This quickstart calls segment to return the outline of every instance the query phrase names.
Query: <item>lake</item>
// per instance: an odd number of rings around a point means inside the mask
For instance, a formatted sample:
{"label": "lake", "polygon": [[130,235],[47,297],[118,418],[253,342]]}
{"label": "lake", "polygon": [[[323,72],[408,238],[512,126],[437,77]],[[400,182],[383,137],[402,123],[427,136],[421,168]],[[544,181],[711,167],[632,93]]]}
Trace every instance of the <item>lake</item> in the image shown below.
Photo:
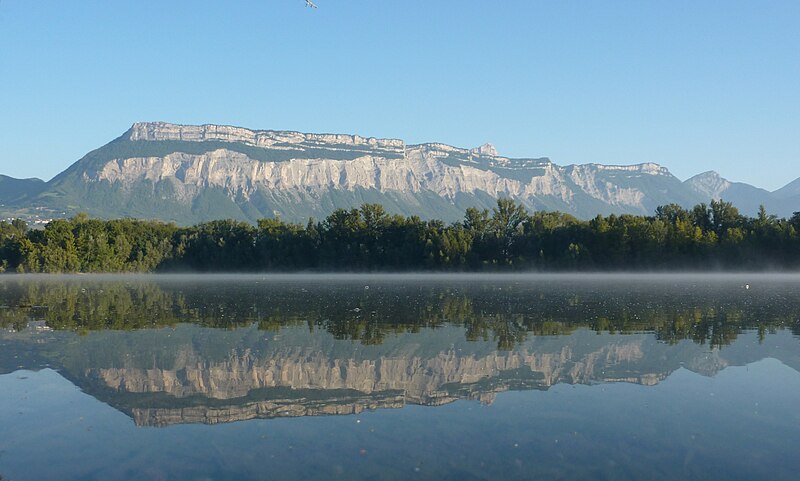
{"label": "lake", "polygon": [[536,275],[0,276],[0,474],[3,480],[466,480],[597,479],[796,480],[800,471],[800,276],[788,275]]}

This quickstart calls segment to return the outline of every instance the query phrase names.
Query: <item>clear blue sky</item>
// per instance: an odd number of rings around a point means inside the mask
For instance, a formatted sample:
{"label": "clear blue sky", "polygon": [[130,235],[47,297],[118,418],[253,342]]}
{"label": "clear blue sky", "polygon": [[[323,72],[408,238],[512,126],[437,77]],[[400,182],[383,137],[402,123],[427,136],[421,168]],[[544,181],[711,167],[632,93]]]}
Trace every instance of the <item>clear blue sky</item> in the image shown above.
{"label": "clear blue sky", "polygon": [[122,134],[134,121],[161,120],[182,123],[224,123],[254,128],[346,133],[402,138],[409,142],[439,141],[469,148],[489,141],[508,156],[548,156],[559,164],[595,162],[625,164],[653,161],[666,165],[681,179],[712,168],[728,178],[773,189],[800,176],[800,1],[696,1],[368,0],[317,0],[318,10],[304,8],[304,0],[219,1],[0,0],[0,174],[48,179],[88,152]]}

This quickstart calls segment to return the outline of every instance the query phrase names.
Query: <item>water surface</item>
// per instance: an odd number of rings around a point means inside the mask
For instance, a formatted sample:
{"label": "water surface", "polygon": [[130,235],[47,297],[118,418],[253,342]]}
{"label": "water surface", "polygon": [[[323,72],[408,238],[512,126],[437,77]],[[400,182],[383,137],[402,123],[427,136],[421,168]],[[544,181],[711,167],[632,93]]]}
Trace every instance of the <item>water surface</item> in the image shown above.
{"label": "water surface", "polygon": [[0,473],[9,480],[122,480],[145,479],[230,480],[289,479],[795,479],[800,467],[794,446],[800,445],[800,343],[800,276],[553,276],[5,276],[0,281]]}

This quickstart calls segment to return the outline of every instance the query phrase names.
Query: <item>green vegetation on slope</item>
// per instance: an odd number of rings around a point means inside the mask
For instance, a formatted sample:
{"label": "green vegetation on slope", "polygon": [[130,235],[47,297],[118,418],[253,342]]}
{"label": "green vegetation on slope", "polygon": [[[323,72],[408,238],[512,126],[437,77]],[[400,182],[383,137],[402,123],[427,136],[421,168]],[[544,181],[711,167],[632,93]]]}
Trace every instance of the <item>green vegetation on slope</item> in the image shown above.
{"label": "green vegetation on slope", "polygon": [[42,191],[45,187],[45,182],[39,179],[34,178],[28,179],[17,179],[0,174],[0,205],[13,202],[25,196],[33,196]]}

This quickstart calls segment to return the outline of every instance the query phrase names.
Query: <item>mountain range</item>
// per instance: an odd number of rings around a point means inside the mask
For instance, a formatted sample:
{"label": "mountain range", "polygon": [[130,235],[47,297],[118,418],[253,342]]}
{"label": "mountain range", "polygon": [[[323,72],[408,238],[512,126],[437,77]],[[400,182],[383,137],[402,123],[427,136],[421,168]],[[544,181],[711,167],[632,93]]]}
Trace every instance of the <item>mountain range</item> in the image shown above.
{"label": "mountain range", "polygon": [[117,139],[89,153],[46,183],[39,179],[17,179],[0,175],[0,218],[19,217],[31,220],[70,216],[81,211],[102,218],[130,217],[156,219],[187,224],[228,217],[251,222],[260,218],[275,217],[298,222],[323,218],[337,208],[353,208],[365,203],[381,203],[389,212],[452,221],[460,220],[467,207],[491,208],[498,197],[511,197],[532,210],[560,210],[584,219],[607,213],[652,214],[657,206],[672,203],[688,207],[717,198],[732,202],[745,214],[753,215],[762,204],[770,212],[786,218],[800,208],[800,178],[773,192],[746,184],[728,181],[712,170],[682,181],[658,164],[619,165],[583,164],[560,166],[545,158],[509,158],[500,155],[490,143],[470,150],[436,143],[409,145],[399,139],[381,139],[339,134],[314,134],[285,131],[259,131],[220,125],[181,125],[159,122],[136,123]]}

